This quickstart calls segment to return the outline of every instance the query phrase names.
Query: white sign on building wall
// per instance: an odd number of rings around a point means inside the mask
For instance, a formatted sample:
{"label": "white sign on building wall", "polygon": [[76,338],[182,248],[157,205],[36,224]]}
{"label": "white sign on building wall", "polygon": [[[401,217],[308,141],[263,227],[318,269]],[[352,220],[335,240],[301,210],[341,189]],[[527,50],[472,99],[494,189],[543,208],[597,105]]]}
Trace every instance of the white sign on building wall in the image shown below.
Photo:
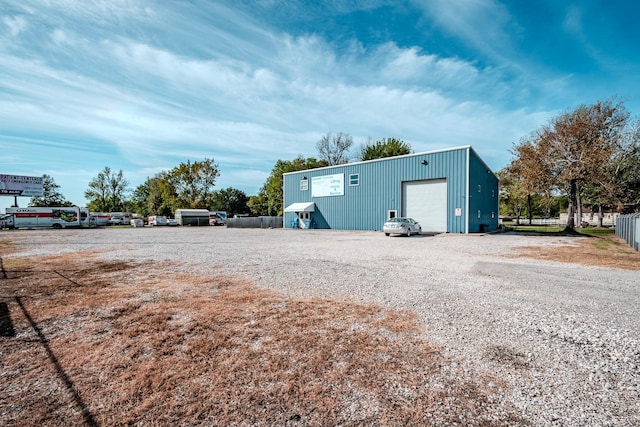
{"label": "white sign on building wall", "polygon": [[332,175],[328,175],[315,177],[312,177],[312,197],[342,196],[344,195],[344,174],[336,174]]}

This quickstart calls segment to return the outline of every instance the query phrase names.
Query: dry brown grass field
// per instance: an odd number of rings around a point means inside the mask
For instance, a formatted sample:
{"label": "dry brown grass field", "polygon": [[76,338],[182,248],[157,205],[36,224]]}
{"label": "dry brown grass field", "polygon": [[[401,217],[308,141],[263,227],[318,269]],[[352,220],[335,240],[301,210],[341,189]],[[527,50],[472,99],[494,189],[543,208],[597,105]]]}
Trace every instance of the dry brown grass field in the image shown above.
{"label": "dry brown grass field", "polygon": [[[469,372],[431,341],[413,313],[357,303],[346,297],[339,299],[300,299],[286,297],[228,276],[198,277],[175,273],[170,265],[99,261],[91,251],[36,259],[5,259],[0,277],[0,361],[2,380],[0,422],[6,426],[231,425],[253,426],[458,425],[495,426],[529,425],[514,408],[500,399],[506,385],[488,373]],[[621,267],[638,266],[639,255],[612,238],[606,249],[591,242],[568,248],[536,249],[535,256],[559,258],[559,253],[571,253],[570,259]],[[0,245],[0,257],[11,251],[11,245]],[[609,258],[613,248],[623,254]]]}
{"label": "dry brown grass field", "polygon": [[571,246],[559,246],[543,248],[542,250],[538,247],[524,247],[520,253],[513,255],[517,257],[527,257],[546,260],[550,260],[594,266],[634,270],[640,270],[640,253],[632,248],[616,235],[610,234],[596,237],[584,238],[579,239],[575,245]]}

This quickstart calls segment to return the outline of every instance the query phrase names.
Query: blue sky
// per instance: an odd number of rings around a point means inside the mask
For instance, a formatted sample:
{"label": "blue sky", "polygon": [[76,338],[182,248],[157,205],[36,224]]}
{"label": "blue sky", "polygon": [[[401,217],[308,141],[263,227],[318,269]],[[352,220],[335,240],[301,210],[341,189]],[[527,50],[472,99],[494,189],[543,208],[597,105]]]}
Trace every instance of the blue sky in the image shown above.
{"label": "blue sky", "polygon": [[[214,158],[222,172],[215,188],[237,187],[249,195],[256,194],[278,159],[317,156],[315,145],[324,134],[341,132],[351,134],[356,146],[390,136],[409,142],[416,153],[470,144],[496,172],[511,161],[511,145],[566,109],[618,96],[634,116],[640,115],[640,24],[640,3],[626,0],[527,1],[467,0],[337,0],[323,1],[251,0],[0,0],[0,174],[52,175],[66,199],[85,207],[84,193],[90,180],[106,167],[123,172],[133,188],[159,172],[186,162]],[[13,197],[0,197],[1,210],[13,203]],[[19,206],[26,206],[29,198],[18,198]]]}

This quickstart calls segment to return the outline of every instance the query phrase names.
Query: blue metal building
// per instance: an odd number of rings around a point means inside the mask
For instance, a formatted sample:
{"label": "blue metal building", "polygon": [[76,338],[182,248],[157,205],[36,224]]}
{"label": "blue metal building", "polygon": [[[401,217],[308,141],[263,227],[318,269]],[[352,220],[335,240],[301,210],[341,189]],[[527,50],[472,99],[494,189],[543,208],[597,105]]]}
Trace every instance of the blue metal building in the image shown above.
{"label": "blue metal building", "polygon": [[498,226],[498,178],[470,146],[407,155],[288,173],[283,175],[284,227],[355,230],[381,230],[383,224],[389,217],[404,216],[412,217],[419,222],[425,232],[469,233],[495,230]]}

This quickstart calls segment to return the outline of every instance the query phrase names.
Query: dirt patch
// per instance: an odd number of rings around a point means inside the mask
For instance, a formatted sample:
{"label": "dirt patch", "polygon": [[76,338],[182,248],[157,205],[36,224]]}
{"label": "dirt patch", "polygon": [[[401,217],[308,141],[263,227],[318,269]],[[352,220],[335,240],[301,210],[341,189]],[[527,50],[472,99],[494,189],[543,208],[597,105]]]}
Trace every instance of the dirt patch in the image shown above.
{"label": "dirt patch", "polygon": [[608,236],[578,238],[573,245],[539,247],[541,246],[529,246],[520,248],[521,252],[515,255],[510,255],[510,257],[523,257],[571,263],[576,263],[585,265],[632,270],[640,270],[640,253],[629,246],[621,239],[614,235],[606,235]]}
{"label": "dirt patch", "polygon": [[439,347],[425,340],[414,313],[337,300],[287,298],[230,277],[197,277],[173,272],[170,265],[96,261],[90,253],[68,254],[5,266],[6,278],[0,278],[0,296],[3,334],[0,338],[3,391],[0,410],[5,425],[364,425],[527,425],[514,408],[500,399],[502,383],[488,374],[470,373],[445,356]]}

